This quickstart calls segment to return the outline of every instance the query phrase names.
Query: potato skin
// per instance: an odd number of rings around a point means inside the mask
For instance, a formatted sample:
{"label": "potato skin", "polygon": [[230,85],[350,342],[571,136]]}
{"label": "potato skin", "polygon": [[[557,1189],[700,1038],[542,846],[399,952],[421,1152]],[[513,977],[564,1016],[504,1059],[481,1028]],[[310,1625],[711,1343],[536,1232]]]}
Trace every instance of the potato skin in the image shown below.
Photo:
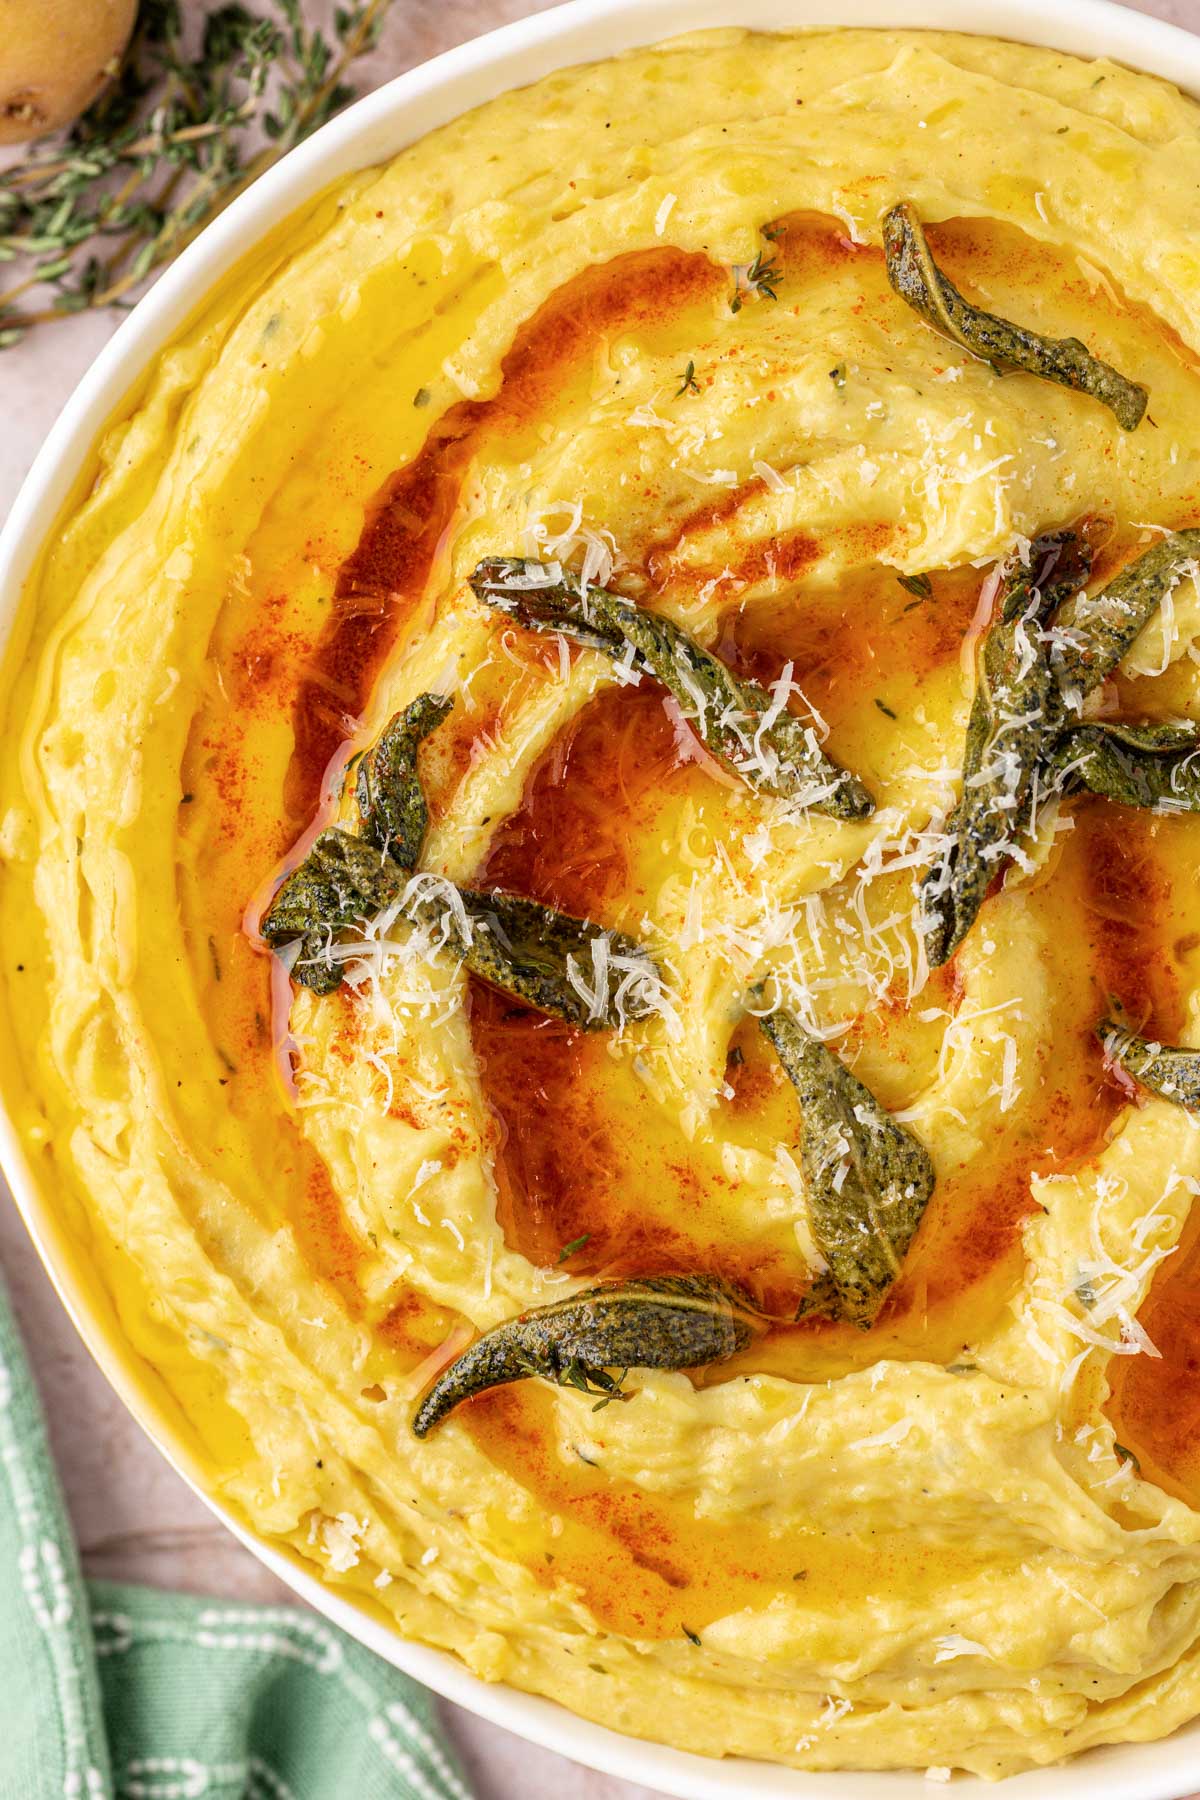
{"label": "potato skin", "polygon": [[137,11],[137,0],[0,0],[0,144],[23,143],[71,123],[100,93],[130,39]]}

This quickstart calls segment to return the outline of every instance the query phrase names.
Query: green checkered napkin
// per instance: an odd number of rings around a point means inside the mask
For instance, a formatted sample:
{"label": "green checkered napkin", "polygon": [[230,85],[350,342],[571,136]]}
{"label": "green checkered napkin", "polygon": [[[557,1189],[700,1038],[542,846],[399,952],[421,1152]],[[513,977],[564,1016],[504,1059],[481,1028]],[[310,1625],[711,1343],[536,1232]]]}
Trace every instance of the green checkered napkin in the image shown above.
{"label": "green checkered napkin", "polygon": [[234,1606],[136,1587],[83,1580],[37,1398],[5,1292],[0,1284],[0,1800],[322,1800],[472,1800],[440,1733],[428,1694],[319,1618],[298,1608]]}

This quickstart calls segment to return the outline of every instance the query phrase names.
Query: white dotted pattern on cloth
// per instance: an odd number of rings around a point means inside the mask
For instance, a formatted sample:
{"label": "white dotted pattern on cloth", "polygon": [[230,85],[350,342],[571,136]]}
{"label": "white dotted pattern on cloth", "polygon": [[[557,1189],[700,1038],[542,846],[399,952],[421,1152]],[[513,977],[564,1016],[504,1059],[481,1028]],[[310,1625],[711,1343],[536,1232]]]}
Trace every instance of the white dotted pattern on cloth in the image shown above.
{"label": "white dotted pattern on cloth", "polygon": [[55,1684],[62,1727],[65,1768],[62,1787],[64,1800],[101,1800],[108,1790],[105,1778],[92,1753],[80,1671],[67,1630],[74,1614],[73,1599],[59,1546],[46,1532],[46,1523],[25,1464],[11,1414],[16,1382],[4,1359],[0,1355],[0,1460],[12,1500],[13,1513],[22,1541],[19,1564],[22,1586],[33,1619],[45,1639]]}
{"label": "white dotted pattern on cloth", "polygon": [[[140,1643],[178,1641],[215,1651],[238,1650],[290,1658],[323,1675],[333,1675],[368,1716],[368,1735],[386,1761],[407,1780],[419,1800],[472,1800],[439,1744],[406,1705],[394,1699],[385,1702],[371,1685],[347,1664],[342,1645],[331,1630],[286,1608],[243,1609],[213,1608],[200,1613],[195,1631],[168,1620],[135,1620],[123,1613],[97,1612],[93,1617],[98,1656],[123,1655]],[[239,1779],[231,1765],[206,1766],[184,1759],[158,1758],[129,1764],[117,1790],[129,1800],[187,1800],[212,1791],[211,1785],[185,1785],[203,1777],[206,1783]],[[262,1785],[263,1800],[293,1800],[285,1783],[259,1758],[244,1766]],[[434,1787],[411,1752],[416,1748],[425,1758],[443,1785]],[[248,1800],[258,1800],[253,1789]]]}
{"label": "white dotted pattern on cloth", "polygon": [[258,1756],[239,1762],[208,1765],[191,1758],[132,1758],[118,1780],[118,1793],[122,1800],[198,1800],[220,1788],[236,1785],[246,1800],[297,1800],[294,1790]]}
{"label": "white dotted pattern on cloth", "polygon": [[[407,1780],[418,1800],[472,1800],[437,1741],[402,1701],[386,1700],[347,1663],[341,1642],[329,1629],[286,1608],[246,1609],[213,1607],[200,1613],[195,1631],[170,1620],[136,1620],[125,1612],[97,1611],[91,1619],[98,1657],[120,1656],[145,1643],[175,1641],[214,1651],[237,1650],[290,1658],[325,1676],[334,1676],[367,1716],[367,1735],[385,1761]],[[91,1756],[78,1666],[67,1631],[75,1615],[73,1592],[59,1543],[50,1536],[10,1413],[16,1387],[11,1370],[0,1355],[0,1458],[22,1542],[18,1557],[22,1585],[31,1616],[46,1640],[57,1691],[67,1765],[62,1784],[63,1800],[107,1800],[108,1783]],[[288,1783],[259,1756],[235,1763],[206,1764],[189,1757],[132,1758],[117,1778],[120,1800],[197,1800],[235,1784],[247,1800],[298,1800]],[[412,1751],[420,1751],[443,1785],[433,1786]]]}

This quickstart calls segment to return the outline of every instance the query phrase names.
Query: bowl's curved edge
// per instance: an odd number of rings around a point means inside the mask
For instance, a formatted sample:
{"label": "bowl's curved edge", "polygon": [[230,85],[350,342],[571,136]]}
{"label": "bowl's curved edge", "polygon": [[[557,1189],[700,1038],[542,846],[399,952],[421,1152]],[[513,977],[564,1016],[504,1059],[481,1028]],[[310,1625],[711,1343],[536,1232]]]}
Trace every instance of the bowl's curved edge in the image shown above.
{"label": "bowl's curved edge", "polygon": [[[211,222],[166,270],[105,345],[64,406],[28,473],[0,535],[0,634],[7,631],[12,592],[25,581],[51,515],[64,503],[95,441],[147,364],[181,327],[203,296],[257,240],[333,180],[384,158],[446,121],[510,87],[527,85],[548,71],[679,33],[730,22],[731,0],[570,0],[454,47],[365,95],[285,156]],[[1200,40],[1178,27],[1131,11],[1114,0],[740,0],[733,23],[763,29],[802,25],[911,26],[919,4],[921,27],[1009,37],[1085,55],[1106,55],[1200,92]]]}
{"label": "bowl's curved edge", "polygon": [[[152,358],[171,340],[215,284],[279,221],[342,176],[378,161],[494,95],[558,69],[680,33],[729,23],[763,29],[809,26],[914,27],[914,0],[740,0],[731,22],[731,0],[569,0],[449,50],[366,95],[292,151],[225,210],[172,264],[119,328],[75,389],[45,440],[0,533],[0,649],[11,639],[25,581],[107,426],[142,379]],[[208,1491],[198,1467],[140,1376],[136,1358],[113,1344],[92,1312],[62,1224],[46,1200],[12,1119],[0,1108],[0,1164],[45,1269],[89,1353],[156,1447],[224,1526],[297,1595],[359,1642],[444,1697],[532,1742],[599,1770],[689,1800],[848,1800],[852,1780],[855,1800],[928,1800],[930,1785],[918,1774],[807,1773],[739,1758],[718,1761],[629,1736],[580,1718],[552,1701],[476,1677],[455,1656],[405,1639],[323,1583],[301,1561],[257,1536]],[[1175,82],[1200,96],[1200,37],[1107,0],[921,0],[919,27],[998,36],[1118,61]],[[1085,1778],[1091,1800],[1178,1800],[1200,1762],[1199,1722],[1164,1740],[1099,1749],[1072,1763],[1012,1777],[1002,1789],[1015,1800],[1073,1800]],[[982,1794],[982,1782],[955,1785]]]}

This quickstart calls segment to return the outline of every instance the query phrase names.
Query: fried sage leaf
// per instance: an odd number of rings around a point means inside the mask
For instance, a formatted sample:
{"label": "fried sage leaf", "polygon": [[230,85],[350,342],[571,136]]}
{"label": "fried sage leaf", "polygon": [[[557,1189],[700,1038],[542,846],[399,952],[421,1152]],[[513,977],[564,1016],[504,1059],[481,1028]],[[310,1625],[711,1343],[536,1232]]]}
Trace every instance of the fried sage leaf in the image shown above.
{"label": "fried sage leaf", "polygon": [[1020,370],[1089,395],[1110,409],[1123,429],[1130,432],[1140,424],[1148,402],[1148,391],[1090,352],[1078,338],[1054,339],[972,305],[936,266],[918,215],[909,203],[901,203],[889,211],[883,220],[883,238],[888,277],[894,290],[938,332],[990,365],[999,375]]}
{"label": "fried sage leaf", "polygon": [[442,723],[454,706],[452,699],[424,692],[391,719],[373,748],[362,757],[357,773],[356,790],[363,839],[388,853],[405,870],[416,868],[428,824],[428,807],[418,774],[417,755],[419,744]]}
{"label": "fried sage leaf", "polygon": [[636,649],[646,670],[671,693],[683,717],[709,752],[754,790],[798,801],[831,816],[851,820],[866,818],[874,811],[874,800],[862,782],[828,758],[820,747],[815,730],[782,705],[757,681],[739,678],[669,619],[614,599],[608,600],[606,610]]}
{"label": "fried sage leaf", "polygon": [[946,962],[964,938],[977,915],[1005,846],[1025,823],[1035,769],[1048,743],[1052,744],[1066,722],[1066,705],[1041,628],[1052,612],[1085,584],[1091,567],[1091,549],[1082,535],[1068,531],[1041,537],[1032,544],[1027,563],[1012,563],[1003,573],[992,625],[982,638],[976,652],[976,687],[964,747],[962,800],[947,823],[947,850],[922,883],[921,908],[928,961],[934,968]]}
{"label": "fried sage leaf", "polygon": [[300,938],[300,948],[291,970],[293,980],[319,994],[332,993],[343,981],[342,963],[329,953],[335,932],[391,906],[403,887],[405,873],[416,866],[427,826],[427,808],[417,771],[417,747],[447,715],[454,702],[425,693],[393,717],[373,748],[361,760],[355,789],[361,820],[361,836],[333,826],[320,835],[298,868],[284,880],[260,924],[261,935],[273,948]]}
{"label": "fried sage leaf", "polygon": [[399,901],[404,918],[429,931],[436,945],[449,946],[475,975],[531,1007],[589,1030],[609,1028],[650,1016],[660,1009],[665,986],[655,962],[635,939],[502,890],[472,891],[431,874],[409,880],[422,848],[428,816],[417,767],[418,746],[449,714],[453,701],[425,693],[392,719],[371,751],[362,759],[356,784],[361,836],[335,826],[321,833],[298,868],[282,883],[260,925],[262,935],[274,948],[300,938],[292,978],[320,995],[334,991],[343,981],[343,961],[331,952],[335,932],[371,917]]}
{"label": "fried sage leaf", "polygon": [[787,1010],[775,1009],[758,1020],[797,1093],[803,1124],[801,1149],[810,1231],[827,1268],[802,1306],[802,1313],[822,1311],[866,1329],[873,1323],[896,1278],[936,1183],[932,1160],[922,1144],[892,1118],[871,1093],[822,1042],[812,1037]]}
{"label": "fried sage leaf", "polygon": [[321,995],[334,991],[342,982],[342,964],[329,953],[335,932],[391,906],[404,887],[405,873],[385,851],[338,827],[330,827],[320,834],[301,863],[283,882],[260,924],[261,936],[274,947],[300,938],[300,949],[291,971],[293,980]]}
{"label": "fried sage leaf", "polygon": [[522,1314],[485,1334],[440,1375],[418,1407],[413,1423],[414,1434],[422,1439],[462,1402],[491,1389],[535,1376],[614,1399],[620,1392],[621,1380],[609,1372],[633,1367],[680,1370],[724,1360],[744,1348],[763,1325],[750,1300],[734,1286],[713,1276],[685,1275],[622,1280],[599,1284],[561,1301]]}
{"label": "fried sage leaf", "polygon": [[1200,528],[1192,527],[1161,538],[1095,596],[1080,595],[1056,623],[1058,642],[1054,658],[1064,687],[1085,694],[1097,688],[1114,670],[1189,567],[1200,565]]}
{"label": "fried sage leaf", "polygon": [[1045,766],[1047,783],[1064,793],[1089,792],[1127,806],[1167,812],[1192,812],[1200,810],[1200,725],[1192,722],[1139,724],[1096,722],[1070,728],[1059,739]]}
{"label": "fried sage leaf", "polygon": [[1121,1066],[1143,1087],[1191,1112],[1200,1112],[1200,1050],[1168,1045],[1143,1037],[1110,1018],[1104,1018],[1095,1029],[1108,1060]]}
{"label": "fried sage leaf", "polygon": [[580,645],[618,656],[625,650],[625,638],[619,628],[601,618],[595,604],[605,591],[589,583],[585,596],[579,577],[558,563],[511,557],[488,557],[479,563],[470,577],[470,584],[478,599],[491,608],[508,614],[524,628],[563,636]]}
{"label": "fried sage leaf", "polygon": [[664,988],[661,975],[650,955],[632,938],[592,922],[499,890],[450,889],[444,884],[405,901],[406,916],[442,934],[474,975],[529,1006],[588,1030],[606,1029],[650,1016],[658,1010]]}
{"label": "fried sage leaf", "polygon": [[589,586],[584,594],[579,577],[557,564],[494,557],[479,564],[470,581],[483,602],[506,612],[530,629],[557,633],[618,658],[632,648],[635,666],[660,682],[674,698],[683,717],[712,756],[754,789],[777,797],[794,798],[817,810],[842,819],[864,819],[874,811],[874,801],[862,783],[823,754],[814,732],[754,680],[739,678],[670,619],[625,601],[605,588]]}

